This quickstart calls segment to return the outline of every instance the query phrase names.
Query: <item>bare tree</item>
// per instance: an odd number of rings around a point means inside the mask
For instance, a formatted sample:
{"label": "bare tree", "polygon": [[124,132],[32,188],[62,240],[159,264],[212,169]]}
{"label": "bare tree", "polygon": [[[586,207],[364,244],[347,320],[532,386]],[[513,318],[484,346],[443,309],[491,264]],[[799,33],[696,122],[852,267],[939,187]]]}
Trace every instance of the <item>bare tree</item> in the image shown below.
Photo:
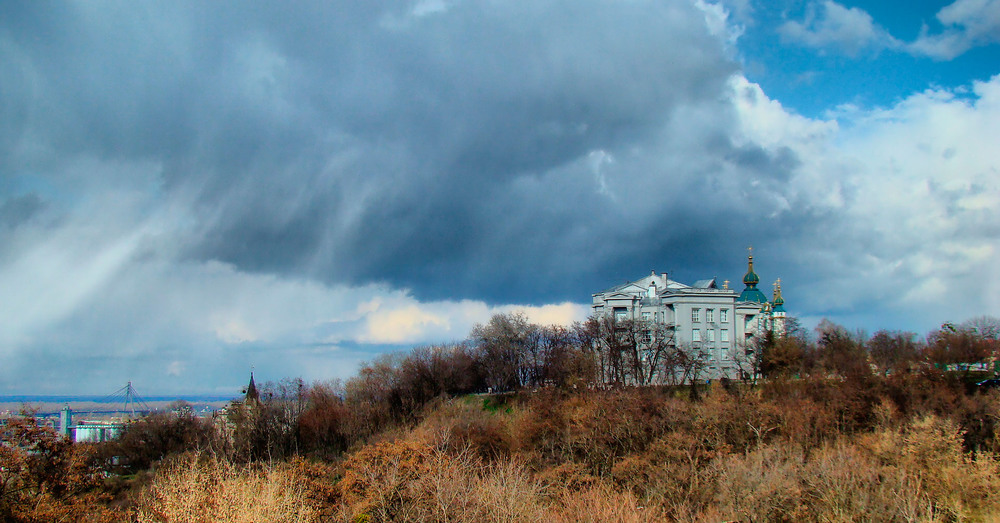
{"label": "bare tree", "polygon": [[869,354],[879,373],[884,376],[907,368],[911,362],[915,361],[919,356],[919,348],[915,341],[916,333],[879,330],[865,344]]}
{"label": "bare tree", "polygon": [[607,381],[605,371],[607,366],[606,359],[606,353],[602,350],[600,321],[592,316],[584,322],[573,323],[572,332],[574,344],[579,352],[578,363],[593,365],[593,384],[605,385]]}
{"label": "bare tree", "polygon": [[627,372],[624,364],[628,341],[627,326],[613,316],[607,315],[602,315],[589,318],[587,325],[588,334],[593,337],[592,342],[599,355],[600,378],[603,385],[622,386],[627,383]]}
{"label": "bare tree", "polygon": [[487,324],[474,326],[470,337],[479,351],[479,359],[485,373],[487,385],[495,391],[513,390],[525,385],[530,376],[524,363],[526,349],[529,342],[528,337],[531,326],[524,315],[519,313],[501,313],[493,316]]}
{"label": "bare tree", "polygon": [[677,346],[671,345],[664,355],[663,368],[664,368],[662,384],[675,386],[698,381],[707,365],[708,354],[701,348],[688,346]]}
{"label": "bare tree", "polygon": [[846,378],[859,378],[871,375],[871,367],[868,362],[862,341],[857,335],[853,335],[842,326],[823,320],[816,329],[818,337],[818,342],[816,348],[816,362],[820,367],[828,372]]}
{"label": "bare tree", "polygon": [[601,368],[601,376],[605,384],[620,386],[625,385],[637,385],[641,386],[662,383],[668,379],[665,373],[668,356],[674,347],[674,330],[667,325],[654,321],[630,319],[618,319],[610,315],[591,317],[588,321],[588,333],[593,336],[594,344],[599,353],[598,361]]}
{"label": "bare tree", "polygon": [[984,315],[967,320],[960,325],[961,329],[971,331],[983,339],[995,341],[1000,340],[1000,319],[992,316]]}
{"label": "bare tree", "polygon": [[761,374],[762,351],[760,345],[759,338],[751,338],[746,340],[738,342],[736,346],[736,351],[733,359],[736,367],[740,375],[740,379],[746,383],[756,384],[757,381]]}
{"label": "bare tree", "polygon": [[1000,342],[980,336],[978,332],[965,328],[960,328],[946,322],[940,329],[929,334],[925,354],[930,362],[943,366],[956,366],[968,374],[974,364],[979,364],[995,358],[1000,350]]}
{"label": "bare tree", "polygon": [[643,385],[662,384],[669,380],[671,369],[667,361],[671,353],[676,350],[674,329],[662,323],[645,320],[640,320],[637,325],[640,333],[639,340],[635,347],[633,365],[633,374],[637,377],[636,384]]}

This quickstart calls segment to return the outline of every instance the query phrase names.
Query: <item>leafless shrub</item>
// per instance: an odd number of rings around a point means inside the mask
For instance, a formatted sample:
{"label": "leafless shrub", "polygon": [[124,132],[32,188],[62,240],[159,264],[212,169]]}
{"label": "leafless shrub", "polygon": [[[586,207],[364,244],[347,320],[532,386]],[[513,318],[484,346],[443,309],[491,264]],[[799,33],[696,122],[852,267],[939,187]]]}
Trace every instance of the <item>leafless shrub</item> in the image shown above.
{"label": "leafless shrub", "polygon": [[807,521],[806,501],[801,477],[805,459],[801,451],[794,447],[766,446],[741,456],[737,455],[715,463],[719,476],[717,502],[721,511],[740,521]]}
{"label": "leafless shrub", "polygon": [[314,510],[309,504],[298,479],[287,467],[278,466],[258,468],[236,465],[191,453],[160,470],[150,487],[143,493],[138,502],[138,522],[144,523],[204,522],[239,523],[261,522],[302,523],[313,521]]}

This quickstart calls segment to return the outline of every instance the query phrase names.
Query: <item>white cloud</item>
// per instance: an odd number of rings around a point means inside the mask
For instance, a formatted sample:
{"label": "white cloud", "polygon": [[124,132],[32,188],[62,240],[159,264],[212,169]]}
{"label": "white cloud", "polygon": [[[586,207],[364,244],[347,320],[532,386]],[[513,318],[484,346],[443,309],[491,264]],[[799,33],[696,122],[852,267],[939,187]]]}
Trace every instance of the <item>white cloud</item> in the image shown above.
{"label": "white cloud", "polygon": [[522,312],[532,322],[541,325],[555,325],[567,327],[578,321],[583,321],[589,316],[590,310],[588,306],[575,303],[566,302],[559,304],[551,304],[540,306],[505,306],[503,308],[513,312]]}
{"label": "white cloud", "polygon": [[585,320],[590,313],[587,306],[571,302],[538,306],[512,305],[490,306],[482,302],[469,300],[455,301],[421,302],[406,294],[396,294],[388,299],[380,298],[375,308],[363,303],[361,307],[364,311],[364,327],[355,335],[355,341],[367,343],[396,344],[410,345],[463,340],[475,325],[488,322],[491,316],[501,313],[522,313],[532,322],[541,325],[558,325],[568,327],[575,322]]}
{"label": "white cloud", "polygon": [[[739,37],[745,32],[745,27],[737,21],[745,20],[749,7],[744,3],[737,2],[728,7],[725,2],[712,3],[701,0],[696,0],[695,5],[704,13],[706,25],[711,34],[722,39],[730,46],[735,46]],[[731,13],[731,9],[737,9],[735,16]]]}
{"label": "white cloud", "polygon": [[911,42],[904,42],[896,39],[872,19],[870,14],[857,7],[848,8],[832,0],[809,3],[804,19],[800,21],[790,20],[779,26],[779,33],[787,40],[824,51],[830,50],[852,56],[856,56],[865,51],[898,50],[939,60],[951,60],[972,48],[1000,42],[1000,0],[958,0],[936,12],[936,18],[944,28],[939,32],[933,32],[925,25],[916,39]]}
{"label": "white cloud", "polygon": [[816,222],[821,228],[796,239],[797,249],[788,249],[798,265],[820,268],[808,284],[829,291],[800,294],[803,308],[847,316],[852,309],[864,310],[876,305],[887,308],[879,315],[903,315],[929,323],[984,314],[997,314],[995,260],[1000,250],[1000,167],[993,139],[1000,131],[1000,75],[987,82],[974,82],[972,91],[935,89],[913,95],[891,107],[866,110],[855,107],[832,113],[829,121],[812,120],[787,112],[754,85],[739,77],[733,81],[734,97],[742,124],[740,131],[744,138],[769,148],[790,147],[803,162],[783,190],[792,210],[784,219],[805,215],[831,218]]}
{"label": "white cloud", "polygon": [[925,25],[918,39],[907,46],[910,52],[941,60],[950,60],[962,54],[971,48],[1000,42],[1000,0],[956,0],[955,2],[943,8],[935,16],[944,27],[943,32],[931,34]]}
{"label": "white cloud", "polygon": [[866,50],[878,51],[884,49],[897,47],[901,44],[884,29],[875,23],[871,15],[862,9],[856,7],[848,8],[831,0],[826,0],[820,4],[810,4],[805,19],[801,21],[789,20],[779,27],[779,32],[785,39],[818,49],[830,49],[853,57]]}
{"label": "white cloud", "polygon": [[[0,204],[15,220],[0,217],[0,381],[26,389],[35,385],[96,392],[134,377],[143,390],[237,388],[252,364],[261,376],[347,377],[378,351],[459,340],[496,312],[522,311],[534,322],[567,324],[587,317],[587,305],[573,302],[649,263],[680,273],[738,278],[742,245],[760,245],[761,272],[784,277],[789,309],[843,321],[853,314],[882,319],[905,316],[908,327],[997,311],[998,181],[994,142],[1000,120],[1000,79],[974,84],[969,93],[936,89],[916,94],[889,108],[841,107],[822,120],[797,116],[740,75],[725,50],[750,11],[745,0],[703,2],[596,2],[567,14],[558,4],[411,1],[414,11],[389,11],[400,23],[385,30],[386,9],[350,2],[305,12],[277,9],[290,23],[275,25],[267,13],[219,13],[219,22],[204,30],[204,13],[176,8],[164,45],[146,43],[147,19],[108,21],[95,6],[94,27],[66,18],[66,36],[49,46],[33,47],[35,26],[46,21],[44,12],[4,26],[4,77],[13,79],[1,102],[13,115],[0,122],[0,165],[19,182],[0,186]],[[884,48],[894,42],[862,11],[828,1],[785,29],[797,42],[847,52]],[[943,19],[969,28],[973,4],[957,2]]]}
{"label": "white cloud", "polygon": [[366,342],[394,344],[419,342],[431,330],[448,330],[450,326],[448,319],[444,315],[431,313],[416,304],[412,304],[404,307],[385,311],[377,309],[366,314],[366,331],[360,336],[360,340]]}
{"label": "white cloud", "polygon": [[181,376],[184,372],[186,367],[184,363],[180,361],[171,361],[166,370],[166,374],[170,376]]}

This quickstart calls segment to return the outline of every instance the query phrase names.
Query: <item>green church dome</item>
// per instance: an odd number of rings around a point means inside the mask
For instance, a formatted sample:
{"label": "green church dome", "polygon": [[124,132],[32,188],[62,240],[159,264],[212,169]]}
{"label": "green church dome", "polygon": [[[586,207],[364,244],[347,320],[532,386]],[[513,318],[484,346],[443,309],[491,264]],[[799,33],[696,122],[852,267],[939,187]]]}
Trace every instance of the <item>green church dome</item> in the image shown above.
{"label": "green church dome", "polygon": [[783,306],[784,302],[781,292],[781,282],[780,277],[775,283],[775,288],[773,302],[773,312],[780,312],[784,313],[785,311]]}
{"label": "green church dome", "polygon": [[759,278],[753,270],[753,257],[751,253],[748,256],[748,270],[742,281],[747,286],[740,295],[739,300],[745,302],[768,303],[766,296],[756,287],[759,282]]}

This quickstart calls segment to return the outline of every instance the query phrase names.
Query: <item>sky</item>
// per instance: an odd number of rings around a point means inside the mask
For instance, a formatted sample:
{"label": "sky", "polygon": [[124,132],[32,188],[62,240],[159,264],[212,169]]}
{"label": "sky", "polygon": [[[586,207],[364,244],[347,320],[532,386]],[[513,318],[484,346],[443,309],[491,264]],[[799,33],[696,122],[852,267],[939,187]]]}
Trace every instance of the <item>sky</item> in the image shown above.
{"label": "sky", "polygon": [[684,283],[711,277],[740,283],[751,244],[764,291],[780,276],[787,310],[809,327],[825,319],[870,333],[881,328],[925,333],[947,322],[1000,313],[1000,151],[1000,0],[853,2],[782,0],[461,0],[287,2],[12,1],[0,2],[0,394],[109,394],[129,381],[143,394],[237,393],[252,368],[259,382],[297,376],[309,381],[347,378],[379,354],[459,340],[497,312],[521,311],[538,324],[568,324],[588,317],[591,294],[656,270]]}

